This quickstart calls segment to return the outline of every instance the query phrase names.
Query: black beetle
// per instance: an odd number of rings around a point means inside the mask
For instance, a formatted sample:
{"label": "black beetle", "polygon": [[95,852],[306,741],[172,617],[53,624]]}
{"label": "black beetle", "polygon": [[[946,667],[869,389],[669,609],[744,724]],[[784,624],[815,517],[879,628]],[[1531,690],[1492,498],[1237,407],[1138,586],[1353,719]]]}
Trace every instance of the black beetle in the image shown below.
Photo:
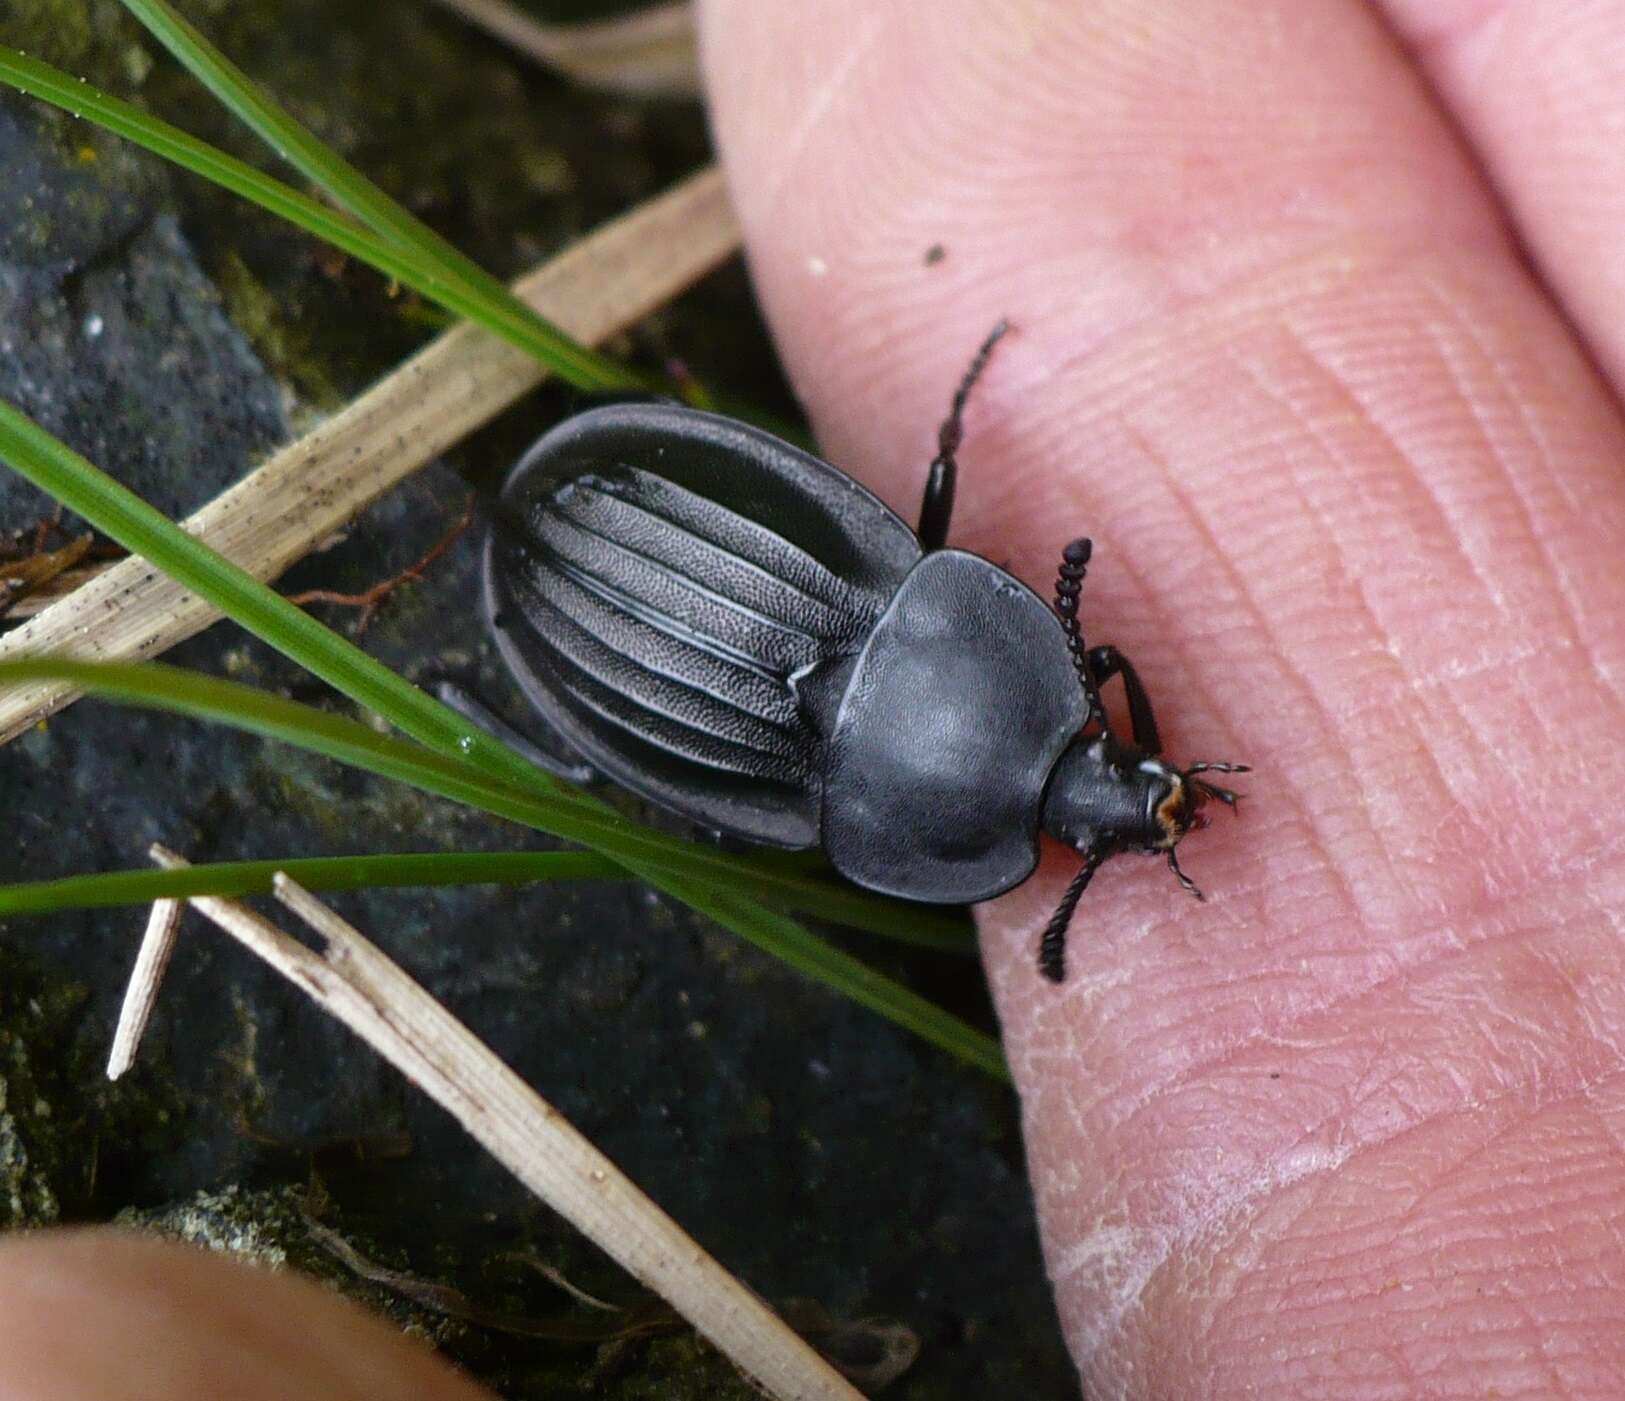
{"label": "black beetle", "polygon": [[[1182,886],[1200,898],[1173,854],[1207,797],[1235,806],[1236,795],[1196,776],[1245,766],[1201,763],[1178,769],[1163,759],[1150,701],[1134,668],[1112,645],[1085,647],[1076,612],[1091,542],[1077,539],[1065,549],[1053,610],[1005,570],[974,554],[946,548],[965,402],[1005,324],[982,345],[955,393],[930,471],[917,532],[846,474],[759,429],[677,405],[645,402],[594,409],[567,420],[533,445],[506,481],[483,561],[486,609],[502,655],[531,702],[591,768],[555,759],[548,766],[577,782],[594,768],[658,804],[729,835],[784,848],[823,846],[835,869],[863,888],[929,903],[972,903],[998,896],[1027,878],[1037,864],[1039,827],[1078,850],[1085,861],[1042,937],[1040,969],[1060,981],[1067,925],[1098,864],[1123,849],[1163,853]],[[1134,742],[1111,733],[1099,690],[1115,674],[1124,680]]]}

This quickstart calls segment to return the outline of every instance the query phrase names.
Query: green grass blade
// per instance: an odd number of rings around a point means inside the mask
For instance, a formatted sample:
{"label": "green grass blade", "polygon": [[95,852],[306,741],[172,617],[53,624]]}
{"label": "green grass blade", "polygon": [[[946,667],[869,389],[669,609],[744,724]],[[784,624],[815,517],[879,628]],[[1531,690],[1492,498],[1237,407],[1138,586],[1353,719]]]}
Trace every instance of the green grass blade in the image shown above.
{"label": "green grass blade", "polygon": [[[482,778],[458,762],[372,730],[358,722],[233,683],[156,664],[96,664],[41,658],[0,664],[0,684],[56,678],[122,700],[209,719],[282,740],[569,839],[612,846],[627,853],[624,867],[777,957],[955,1055],[997,1075],[1002,1065],[992,1040],[902,986],[823,941],[792,920],[737,892],[741,873],[770,893],[775,882],[806,883],[808,878],[739,869],[740,860],[600,815],[593,804],[544,799],[500,786],[482,786]],[[0,912],[20,912],[48,897],[26,886],[9,895],[0,887]],[[101,877],[104,882],[131,881],[143,872]],[[64,883],[53,882],[59,902]],[[737,889],[720,888],[720,877]]]}
{"label": "green grass blade", "polygon": [[[201,896],[237,898],[271,893],[273,874],[281,871],[312,891],[626,878],[626,871],[600,855],[581,852],[520,852],[512,853],[434,853],[274,859],[201,864],[181,868],[125,871],[0,886],[0,917],[34,915],[78,908],[103,908]],[[843,953],[814,938],[795,923],[760,906],[696,890],[684,901],[797,969],[996,1077],[1009,1078],[994,1040]]]}
{"label": "green grass blade", "polygon": [[0,399],[0,458],[52,497],[64,503],[108,537],[146,559],[287,656],[440,753],[459,755],[491,776],[533,791],[557,792],[557,785],[512,751],[382,665],[346,639],[316,621],[236,565],[174,525],[164,515],[43,430],[9,404]]}
{"label": "green grass blade", "polygon": [[[471,794],[448,795],[493,810],[471,795],[479,786],[467,783],[469,767],[518,792],[557,797],[562,788],[500,742],[407,682],[166,519],[158,512],[0,399],[0,458],[134,553],[142,555],[262,639],[449,760]],[[856,894],[818,899],[818,914],[860,927],[871,927],[876,903],[889,906],[888,933],[940,946],[951,938],[962,947],[965,935],[949,936],[940,915],[898,922],[899,904]],[[600,814],[597,834],[576,837],[628,861],[639,859],[629,847],[636,825],[611,816],[604,804],[572,797],[570,806]],[[528,814],[515,819],[572,836],[558,826]],[[801,877],[803,890],[833,890],[828,884]],[[690,843],[677,843],[695,853],[696,862],[711,853]],[[760,875],[767,880],[773,866],[764,861]]]}
{"label": "green grass blade", "polygon": [[619,389],[641,384],[629,370],[578,344],[514,296],[510,290],[398,204],[368,178],[303,127],[271,99],[164,0],[122,0],[125,5],[186,68],[278,154],[369,227],[430,263],[436,263],[495,307],[506,306],[510,312],[534,323],[537,336],[550,346],[544,359],[570,382],[587,389]]}
{"label": "green grass blade", "polygon": [[657,883],[669,875],[742,896],[758,897],[782,907],[937,950],[966,954],[971,948],[970,931],[964,920],[831,883],[769,857],[743,857],[657,832],[616,815],[604,805],[590,799],[543,795],[501,784],[453,756],[440,755],[351,719],[235,683],[158,664],[90,663],[47,657],[0,663],[0,684],[56,679],[111,698],[226,725],[281,741],[537,830],[591,846],[629,870]]}
{"label": "green grass blade", "polygon": [[[718,888],[659,864],[680,851],[679,865],[736,867],[743,863],[621,823],[595,802],[543,797],[555,786],[504,746],[482,734],[208,548],[7,405],[0,402],[0,457],[109,536],[150,561],[281,651],[437,751],[406,756],[401,741],[384,741],[395,753],[369,755],[375,772],[416,770],[425,787],[494,812],[532,808],[529,826],[602,830],[577,837],[626,855],[625,866],[787,961],[990,1073],[1008,1078],[994,1042],[876,972],[832,948],[793,921],[738,893],[737,869]],[[324,237],[448,306],[521,344],[572,382],[585,388],[624,388],[642,383],[632,372],[573,342],[288,117],[163,0],[125,0],[126,5],[183,63],[274,148],[335,200],[395,245],[395,251],[366,242],[363,232],[289,189],[210,149],[130,108],[116,113],[112,100],[80,83],[64,92],[54,73],[18,54],[0,55],[1,77],[78,113],[95,104],[124,127],[123,133],[177,160],[182,145],[192,166],[296,222],[325,227]],[[809,897],[824,883],[765,865],[749,878],[800,886]],[[356,763],[367,746],[352,732],[344,738]],[[26,663],[3,669],[20,680]],[[537,806],[553,809],[547,819],[535,820]],[[962,926],[951,941],[963,945]]]}
{"label": "green grass blade", "polygon": [[272,875],[281,870],[312,891],[489,884],[512,885],[541,881],[627,879],[628,873],[622,866],[595,852],[543,852],[379,854],[205,863],[182,868],[119,871],[0,886],[0,917],[51,913],[63,910],[145,904],[160,898],[179,899],[205,895],[235,898],[272,893]]}
{"label": "green grass blade", "polygon": [[404,246],[173,126],[25,54],[0,46],[0,81],[90,121],[254,203],[411,288],[454,313],[485,327],[581,387],[649,387],[635,372],[585,351],[598,363],[585,377],[572,357],[558,355],[558,332],[508,292],[498,300],[471,286],[441,261]]}

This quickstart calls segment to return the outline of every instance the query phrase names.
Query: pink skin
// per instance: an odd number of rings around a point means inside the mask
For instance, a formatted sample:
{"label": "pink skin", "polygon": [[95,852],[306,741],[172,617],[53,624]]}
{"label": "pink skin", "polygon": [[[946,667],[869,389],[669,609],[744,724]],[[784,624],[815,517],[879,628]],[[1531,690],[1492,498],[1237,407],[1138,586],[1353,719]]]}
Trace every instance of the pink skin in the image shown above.
{"label": "pink skin", "polygon": [[8,1401],[381,1401],[490,1401],[489,1394],[463,1379],[424,1346],[311,1282],[243,1266],[202,1251],[166,1246],[109,1229],[12,1237],[0,1242],[0,1394]]}
{"label": "pink skin", "polygon": [[[1065,1332],[1094,1397],[1616,1396],[1625,1370],[1625,1131],[1621,681],[1625,676],[1625,438],[1616,401],[1588,358],[1625,372],[1624,154],[1601,134],[1625,123],[1625,4],[1396,6],[1396,22],[1418,24],[1434,92],[1372,12],[1350,0],[938,0],[930,6],[710,0],[703,35],[719,134],[763,300],[829,453],[912,515],[936,423],[970,350],[1000,315],[1015,322],[970,410],[955,542],[1005,560],[1046,594],[1064,541],[1086,531],[1097,543],[1082,612],[1087,636],[1123,646],[1153,689],[1173,757],[1252,761],[1243,816],[1194,835],[1180,853],[1210,902],[1183,899],[1161,865],[1122,858],[1103,867],[1079,912],[1062,989],[1035,975],[1035,940],[1076,860],[1056,855],[1032,884],[982,912],[983,947],[1023,1099],[1034,1183]],[[1501,204],[1448,126],[1445,102],[1472,134]],[[1517,256],[1515,236],[1557,273],[1542,286]]]}
{"label": "pink skin", "polygon": [[[1617,1397],[1625,1370],[1625,998],[1622,680],[1625,676],[1625,430],[1614,395],[1625,364],[1625,0],[1390,0],[1386,21],[1353,0],[933,0],[932,4],[707,2],[701,12],[716,122],[763,299],[829,454],[913,516],[936,423],[971,350],[1000,315],[1017,323],[972,404],[954,542],[1004,560],[1046,594],[1065,540],[1086,531],[1097,541],[1082,613],[1089,638],[1121,644],[1151,685],[1173,757],[1247,760],[1257,766],[1240,821],[1218,814],[1180,853],[1210,902],[1184,899],[1162,865],[1121,858],[1104,866],[1079,913],[1063,988],[1036,976],[1035,940],[1076,861],[1056,853],[1030,885],[982,912],[985,956],[1022,1095],[1034,1181],[1064,1328],[1093,1397]],[[129,1245],[75,1238],[57,1261],[39,1239],[0,1248],[0,1356],[24,1359],[24,1399],[209,1394],[170,1376],[168,1390],[132,1391],[128,1366],[161,1332],[201,1368],[233,1337],[271,1359],[256,1292],[290,1289],[187,1257],[124,1271]],[[316,1318],[305,1337],[250,1379],[271,1395],[341,1396],[363,1393],[305,1383],[326,1347],[385,1367],[407,1344]],[[88,1314],[103,1341],[96,1357],[67,1337]],[[210,1271],[197,1320],[177,1304]]]}

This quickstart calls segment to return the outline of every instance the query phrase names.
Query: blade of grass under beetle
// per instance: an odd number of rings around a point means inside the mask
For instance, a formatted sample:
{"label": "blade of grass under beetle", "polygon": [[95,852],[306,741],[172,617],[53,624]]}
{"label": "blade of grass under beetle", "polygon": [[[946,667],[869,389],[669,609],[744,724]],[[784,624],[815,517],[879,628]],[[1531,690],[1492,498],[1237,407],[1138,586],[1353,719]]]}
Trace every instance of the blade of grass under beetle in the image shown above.
{"label": "blade of grass under beetle", "polygon": [[[558,798],[562,787],[523,758],[393,672],[174,525],[158,512],[0,399],[0,458],[134,553],[140,554],[262,639],[420,741],[453,766],[453,776],[473,765],[505,788],[553,798],[582,813],[598,813],[595,833],[574,838],[622,855],[638,828],[595,800],[582,797]],[[572,835],[530,815],[514,819]],[[855,907],[846,922],[868,927]],[[678,843],[701,858],[709,853],[691,843]],[[472,805],[490,807],[470,796],[452,795]],[[475,792],[464,773],[463,788]]]}
{"label": "blade of grass under beetle", "polygon": [[[559,354],[560,333],[511,293],[498,303],[458,275],[443,262],[392,240],[173,126],[36,59],[0,45],[0,81],[91,122],[229,190],[415,290],[427,298],[499,335],[581,388],[605,387],[602,371],[583,377],[577,354]],[[647,388],[640,375],[603,357],[603,366],[613,367],[620,380],[612,387]]]}
{"label": "blade of grass under beetle", "polygon": [[641,380],[608,358],[579,345],[512,294],[510,290],[397,203],[367,177],[295,121],[164,0],[123,0],[124,6],[210,91],[278,154],[376,232],[440,265],[485,299],[534,324],[538,334],[552,344],[547,360],[572,382],[583,388],[617,389],[643,385]]}
{"label": "blade of grass under beetle", "polygon": [[223,724],[281,741],[537,830],[593,846],[630,871],[658,883],[664,873],[932,949],[964,954],[971,951],[970,933],[963,920],[824,880],[771,858],[736,856],[632,823],[592,798],[538,794],[494,781],[461,760],[376,731],[358,721],[233,682],[156,663],[90,663],[43,656],[0,664],[0,684],[58,678],[114,699]]}
{"label": "blade of grass under beetle", "polygon": [[[61,676],[83,689],[150,706],[213,719],[274,738],[300,742],[309,749],[559,835],[635,851],[625,868],[793,967],[988,1073],[1007,1079],[995,1042],[956,1018],[739,890],[776,879],[752,870],[738,871],[739,859],[686,843],[599,815],[587,804],[544,799],[500,786],[485,787],[454,760],[373,731],[358,722],[235,684],[157,664],[94,664],[45,658],[0,664],[0,683]],[[6,890],[0,886],[0,912],[6,912]],[[725,886],[716,876],[719,871],[735,878]]]}
{"label": "blade of grass under beetle", "polygon": [[610,858],[592,851],[485,853],[452,852],[281,858],[198,864],[176,869],[140,868],[0,886],[0,916],[35,915],[65,910],[146,904],[159,899],[187,899],[194,896],[242,897],[272,893],[274,874],[283,872],[307,889],[323,891],[489,884],[505,885],[572,880],[628,880],[628,871]]}
{"label": "blade of grass under beetle", "polygon": [[[252,84],[162,0],[125,0],[126,5],[207,85],[277,150],[338,201],[402,245],[440,262],[477,290],[536,326],[553,344],[560,371],[575,382],[605,388],[625,387],[627,371],[564,337],[496,281],[405,211],[257,92]],[[250,613],[263,610],[265,602],[252,596],[262,586],[208,549],[190,541],[191,555],[174,541],[160,543],[158,552],[133,545],[69,497],[24,470],[26,475],[132,550],[144,556],[330,682],[439,749],[449,739],[480,768],[536,787],[541,776],[505,747],[447,720],[451,713],[357,651],[347,658],[309,633],[301,638],[296,618],[280,617],[282,642],[253,626],[225,600],[235,593]],[[55,472],[74,454],[6,405],[0,405],[0,453],[15,457],[21,445],[35,450],[35,468],[43,461]],[[81,476],[78,487],[97,486],[90,492],[127,533],[152,535],[156,525],[187,539],[161,516],[109,478],[92,485]],[[736,898],[733,908],[717,908],[715,917],[744,936],[771,939],[755,921],[755,902]],[[692,904],[681,883],[646,873],[646,877]],[[778,915],[770,922],[795,930],[806,941],[815,937]],[[295,644],[318,656],[323,664],[313,665],[294,650]],[[368,693],[389,697],[395,706],[369,698]],[[157,555],[181,561],[174,569]],[[77,464],[92,473],[97,471],[81,458]],[[964,1050],[938,1041],[957,1055]]]}

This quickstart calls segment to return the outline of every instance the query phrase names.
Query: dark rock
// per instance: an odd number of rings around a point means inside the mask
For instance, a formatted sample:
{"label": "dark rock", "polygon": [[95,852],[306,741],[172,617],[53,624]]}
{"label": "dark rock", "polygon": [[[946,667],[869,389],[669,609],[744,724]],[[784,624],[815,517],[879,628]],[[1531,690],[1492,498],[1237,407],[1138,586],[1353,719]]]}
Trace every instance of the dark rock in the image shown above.
{"label": "dark rock", "polygon": [[[636,884],[370,892],[332,902],[424,982],[711,1250],[766,1296],[815,1298],[837,1319],[887,1313],[922,1336],[922,1357],[893,1393],[918,1398],[1014,1393],[1063,1397],[1074,1390],[1038,1253],[1011,1095]],[[0,923],[0,959],[25,951],[53,1020],[48,1035],[7,992],[11,964],[0,967],[0,1046],[25,1045],[28,1077],[0,1058],[10,1132],[27,1157],[15,1179],[30,1218],[104,1219],[213,1193],[252,1213],[316,1174],[344,1230],[384,1258],[533,1314],[560,1310],[557,1291],[534,1277],[493,1282],[491,1263],[523,1246],[589,1290],[631,1304],[637,1289],[482,1154],[442,1112],[273,974],[191,916],[137,1069],[110,1089],[98,1075],[144,911],[104,910]],[[187,177],[73,157],[74,128],[34,119],[0,98],[0,168],[24,170],[40,220],[0,249],[0,392],[168,511],[193,509],[285,436],[282,401],[354,392],[432,330],[433,311]],[[403,27],[392,7],[292,0],[193,15],[276,84],[286,103],[472,252],[505,274],[694,165],[705,153],[698,113],[587,97],[532,73],[493,45],[430,11]],[[142,866],[148,842],[162,839],[195,859],[536,845],[534,835],[263,741],[174,718],[84,701],[0,752],[0,881]],[[380,502],[340,543],[300,563],[281,586],[360,590],[415,560],[463,509],[465,474],[490,480],[569,398],[552,390]],[[369,650],[412,677],[453,674],[521,713],[473,616],[475,538],[468,535],[417,584],[392,596],[364,639]],[[620,1358],[497,1341],[465,1362],[511,1397],[552,1396],[590,1375],[605,1395],[719,1395],[728,1369],[691,1337],[671,1336]],[[657,356],[678,345],[698,371],[735,391],[783,404],[737,269],[638,333]],[[347,709],[277,655],[223,623],[165,659]],[[119,87],[136,40],[117,8],[89,0],[96,19],[71,55],[32,49]],[[161,59],[140,91],[157,109],[214,140],[241,140]],[[30,528],[44,503],[0,471],[0,537]],[[976,968],[912,960],[909,969],[976,1008]],[[50,1133],[18,1111],[45,1102]],[[25,206],[8,185],[0,219]],[[863,957],[905,966],[866,942]]]}

